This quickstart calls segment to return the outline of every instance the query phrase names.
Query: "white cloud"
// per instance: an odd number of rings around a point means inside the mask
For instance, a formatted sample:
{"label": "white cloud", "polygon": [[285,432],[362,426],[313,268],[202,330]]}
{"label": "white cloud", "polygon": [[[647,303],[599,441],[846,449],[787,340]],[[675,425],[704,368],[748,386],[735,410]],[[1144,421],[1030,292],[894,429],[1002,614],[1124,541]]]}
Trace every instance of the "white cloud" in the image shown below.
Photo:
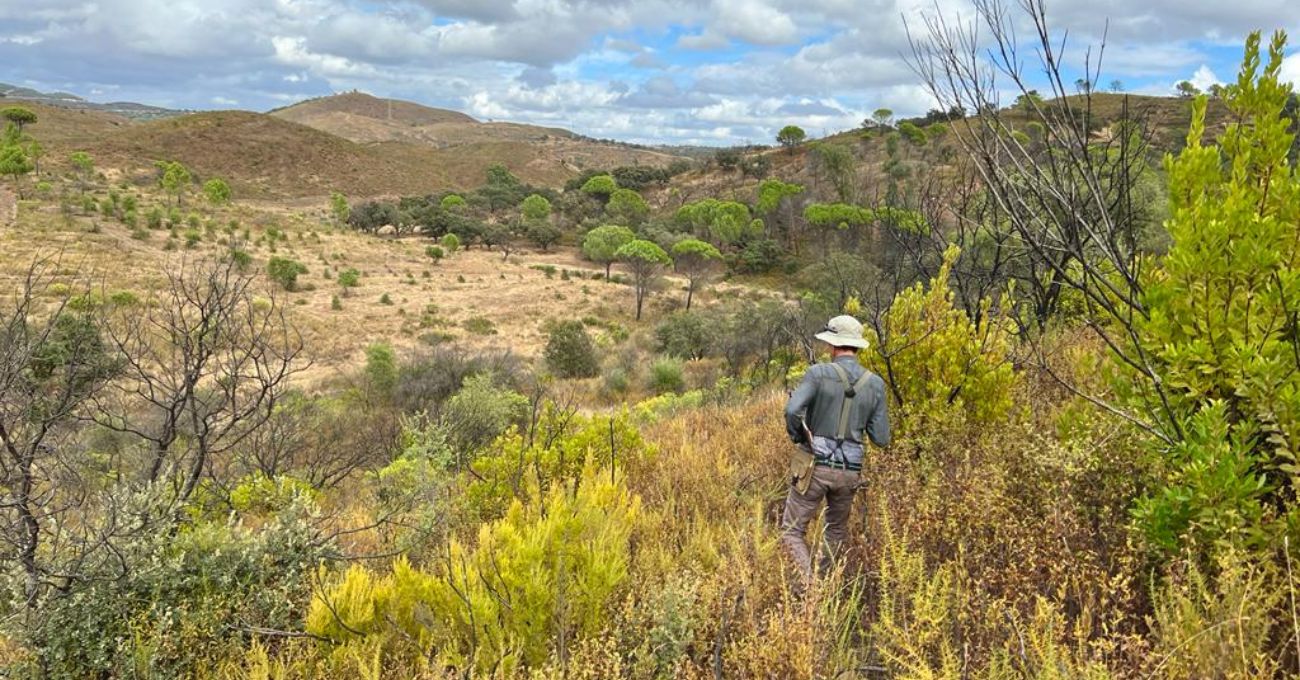
{"label": "white cloud", "polygon": [[[333,91],[356,88],[440,106],[459,107],[479,117],[559,125],[593,135],[641,141],[768,141],[779,126],[792,122],[817,132],[854,126],[870,110],[884,105],[902,116],[918,114],[935,105],[905,62],[909,49],[905,21],[918,30],[918,11],[938,11],[948,18],[970,16],[971,0],[221,0],[38,0],[0,0],[0,81],[33,81],[76,92],[112,91],[115,98],[198,107],[208,105],[266,107]],[[1144,0],[1055,0],[1048,9],[1053,28],[1071,31],[1067,61],[1078,63],[1087,44],[1095,44],[1107,17],[1111,23],[1102,82],[1121,77],[1133,91],[1166,90],[1171,82],[1187,77],[1203,88],[1233,69],[1220,43],[1240,44],[1246,30],[1259,26],[1300,26],[1300,2],[1289,0]],[[1283,65],[1283,78],[1300,82],[1300,53],[1293,53]]]}
{"label": "white cloud", "polygon": [[728,47],[731,43],[725,35],[707,30],[699,33],[680,36],[676,43],[677,47],[690,50],[714,50]]}
{"label": "white cloud", "polygon": [[1222,82],[1207,65],[1202,64],[1192,76],[1189,80],[1194,85],[1201,91],[1208,91],[1214,85],[1221,85]]}
{"label": "white cloud", "polygon": [[1296,91],[1300,91],[1300,52],[1297,52],[1285,57],[1279,72],[1279,78],[1284,81],[1290,82]]}
{"label": "white cloud", "polygon": [[799,31],[791,17],[761,0],[715,0],[714,9],[717,15],[713,29],[735,38],[758,45],[781,45],[793,43],[798,36]]}

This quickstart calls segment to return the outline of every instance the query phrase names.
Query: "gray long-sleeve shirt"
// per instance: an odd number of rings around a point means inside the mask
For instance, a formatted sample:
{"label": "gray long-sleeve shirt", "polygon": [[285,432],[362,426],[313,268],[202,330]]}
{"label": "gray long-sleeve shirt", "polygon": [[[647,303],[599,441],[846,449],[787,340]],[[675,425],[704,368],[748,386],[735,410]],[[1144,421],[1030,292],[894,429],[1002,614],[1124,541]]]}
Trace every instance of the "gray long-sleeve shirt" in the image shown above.
{"label": "gray long-sleeve shirt", "polygon": [[[805,421],[814,438],[813,442],[808,442],[820,456],[826,457],[832,447],[852,465],[861,465],[864,435],[879,447],[887,446],[891,438],[884,381],[877,375],[872,374],[868,379],[865,388],[857,392],[854,398],[844,445],[840,447],[834,439],[838,428],[841,405],[845,390],[834,368],[827,363],[810,366],[798,388],[790,396],[785,409],[787,432],[794,443],[805,443],[807,439],[802,426]],[[866,370],[851,356],[841,356],[834,360],[848,375],[851,384],[856,382]]]}

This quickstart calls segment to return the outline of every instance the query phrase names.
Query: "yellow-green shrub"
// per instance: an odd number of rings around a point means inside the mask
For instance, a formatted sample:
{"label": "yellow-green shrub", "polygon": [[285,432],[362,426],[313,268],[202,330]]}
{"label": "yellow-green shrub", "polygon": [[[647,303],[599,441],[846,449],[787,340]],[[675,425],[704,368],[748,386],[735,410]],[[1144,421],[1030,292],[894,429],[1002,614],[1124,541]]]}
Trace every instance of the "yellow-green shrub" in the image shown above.
{"label": "yellow-green shrub", "polygon": [[877,354],[879,372],[889,380],[901,412],[907,418],[895,419],[899,431],[919,431],[943,424],[985,425],[1004,418],[1012,406],[1011,391],[1017,377],[1008,359],[1013,337],[1003,319],[991,313],[992,299],[984,299],[981,320],[975,324],[954,302],[954,294],[948,285],[949,274],[960,251],[953,245],[945,254],[943,264],[927,289],[919,283],[897,295],[883,319],[884,336],[871,331],[869,339]]}
{"label": "yellow-green shrub", "polygon": [[515,500],[504,517],[481,526],[474,548],[452,540],[442,562],[422,570],[399,558],[389,574],[378,575],[361,566],[353,566],[337,583],[317,593],[305,623],[308,632],[347,644],[381,642],[392,655],[403,656],[407,662],[434,653],[443,665],[483,672],[493,669],[508,673],[522,666],[539,667],[558,646],[598,631],[606,619],[606,603],[626,577],[631,557],[630,538],[640,512],[638,498],[593,466],[588,466],[576,488],[558,485],[545,495],[534,492],[528,503]]}
{"label": "yellow-green shrub", "polygon": [[498,438],[473,464],[473,481],[465,488],[465,501],[472,513],[485,518],[499,517],[513,499],[523,495],[529,484],[537,484],[544,492],[553,484],[575,484],[588,462],[604,469],[612,465],[617,472],[645,458],[650,450],[626,411],[607,416],[586,416],[564,411],[549,403],[529,433],[513,430]]}

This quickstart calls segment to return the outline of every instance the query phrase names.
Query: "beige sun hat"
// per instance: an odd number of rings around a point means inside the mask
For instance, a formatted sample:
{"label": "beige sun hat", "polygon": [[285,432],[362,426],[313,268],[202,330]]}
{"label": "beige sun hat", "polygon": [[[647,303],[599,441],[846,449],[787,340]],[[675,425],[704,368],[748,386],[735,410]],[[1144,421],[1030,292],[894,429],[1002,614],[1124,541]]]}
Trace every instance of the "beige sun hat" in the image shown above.
{"label": "beige sun hat", "polygon": [[863,325],[856,319],[849,315],[841,315],[831,319],[823,330],[815,335],[815,338],[836,347],[848,347],[860,349],[868,348],[868,343],[863,336]]}

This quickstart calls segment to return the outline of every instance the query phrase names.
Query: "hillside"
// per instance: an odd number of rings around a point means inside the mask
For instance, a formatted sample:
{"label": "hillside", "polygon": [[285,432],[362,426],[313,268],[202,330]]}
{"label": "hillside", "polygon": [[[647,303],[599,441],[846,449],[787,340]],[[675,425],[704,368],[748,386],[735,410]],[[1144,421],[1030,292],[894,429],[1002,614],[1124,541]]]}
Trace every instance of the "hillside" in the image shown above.
{"label": "hillside", "polygon": [[[816,160],[815,147],[819,142],[848,149],[856,162],[856,188],[859,200],[871,201],[882,191],[886,182],[885,169],[890,160],[889,144],[885,135],[855,129],[834,134],[788,150],[779,148],[760,149],[743,155],[748,160],[760,159],[767,164],[766,175],[747,174],[739,167],[723,167],[712,161],[696,171],[675,176],[669,186],[648,197],[662,208],[670,203],[685,202],[708,196],[725,195],[750,202],[764,176],[801,184],[809,188],[816,200],[835,200],[835,190]],[[1153,162],[1166,153],[1175,153],[1182,148],[1190,121],[1190,101],[1184,98],[1106,93],[1094,93],[1091,97],[1091,114],[1096,120],[1094,129],[1102,130],[1122,116],[1127,105],[1130,117],[1145,120]],[[910,168],[912,176],[929,174],[939,168],[948,167],[963,154],[956,136],[950,133],[930,140],[923,146],[900,142],[896,151],[898,160]],[[1230,121],[1230,113],[1221,101],[1211,100],[1206,117],[1207,134],[1212,136],[1221,132]],[[1010,107],[1002,111],[1003,120],[1017,128],[1028,124],[1029,116]],[[1071,96],[1068,103],[1077,110],[1085,105],[1082,96]],[[975,119],[969,118],[949,125],[970,125]]]}
{"label": "hillside", "polygon": [[400,142],[456,151],[443,157],[459,169],[449,173],[453,182],[478,183],[486,166],[497,161],[519,168],[522,179],[532,182],[554,184],[592,167],[608,168],[623,165],[665,166],[682,157],[668,153],[625,145],[590,140],[563,129],[507,122],[482,122],[460,112],[433,108],[405,101],[378,98],[364,93],[352,92],[307,101],[270,112],[272,116],[304,125],[360,143]]}
{"label": "hillside", "polygon": [[156,160],[177,160],[189,166],[199,178],[221,177],[229,181],[239,195],[252,198],[291,198],[322,195],[338,190],[357,195],[429,192],[448,184],[435,159],[417,149],[371,149],[342,138],[267,115],[238,111],[202,113],[132,125],[85,146],[101,166],[117,167],[132,175],[151,172]]}
{"label": "hillside", "polygon": [[103,103],[90,101],[74,94],[63,92],[44,92],[30,88],[0,83],[0,101],[15,100],[23,100],[67,109],[84,110],[114,114],[128,118],[144,120],[169,117],[184,114],[181,111],[132,102],[113,102]]}
{"label": "hillside", "polygon": [[0,99],[4,106],[20,106],[32,110],[38,116],[38,122],[29,128],[30,133],[43,144],[53,150],[86,145],[114,134],[133,125],[133,121],[118,114],[86,108],[70,108],[60,105],[52,105],[47,102],[16,98]]}

